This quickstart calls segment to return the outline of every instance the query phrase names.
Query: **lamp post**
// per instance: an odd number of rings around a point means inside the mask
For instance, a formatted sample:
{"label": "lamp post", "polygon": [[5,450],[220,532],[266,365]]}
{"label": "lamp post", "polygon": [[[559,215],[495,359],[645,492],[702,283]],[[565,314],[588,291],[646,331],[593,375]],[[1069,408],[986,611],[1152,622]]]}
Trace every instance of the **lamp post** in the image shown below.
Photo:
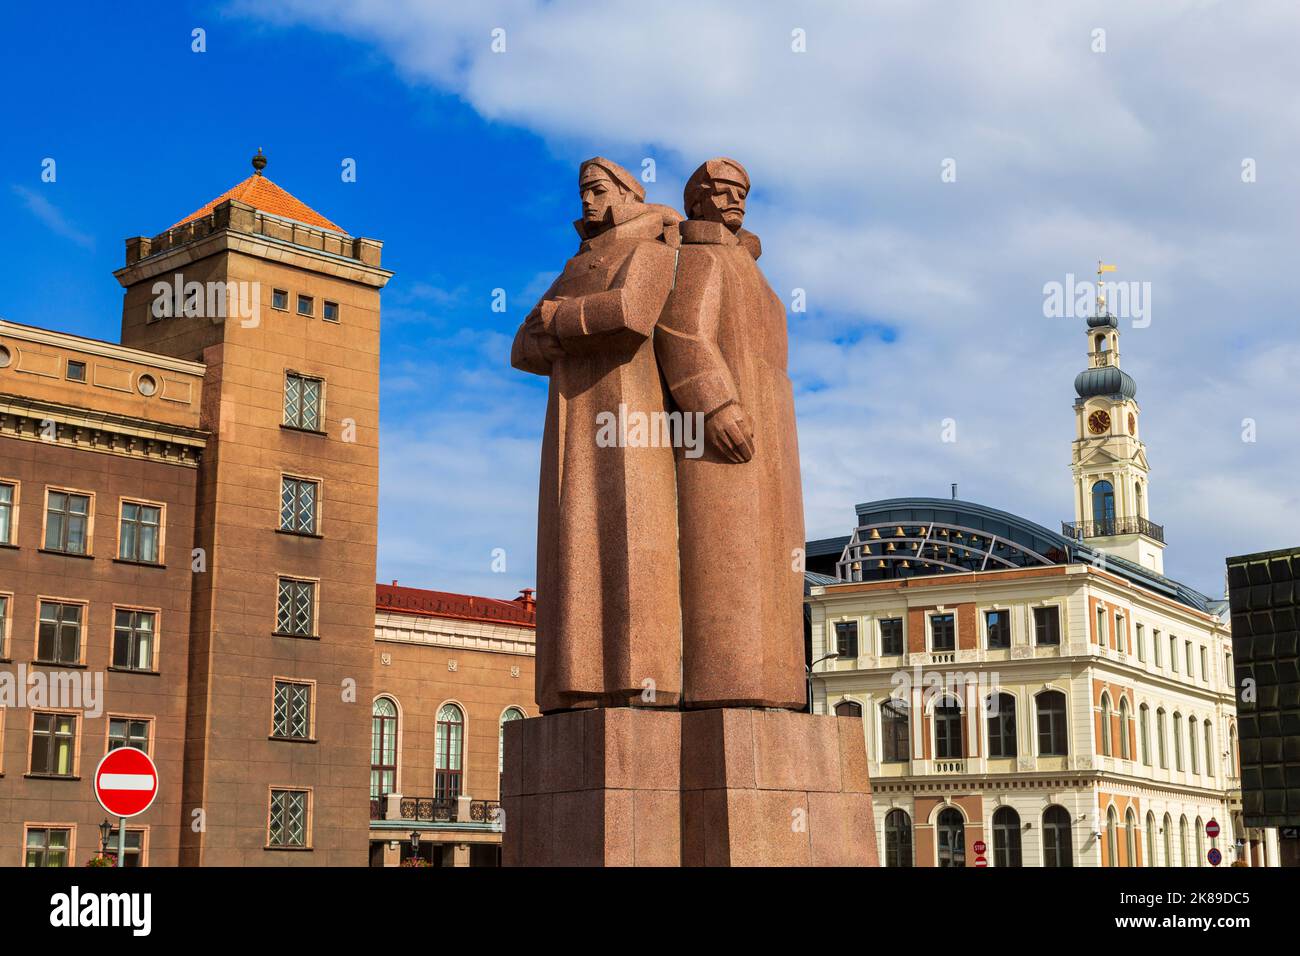
{"label": "lamp post", "polygon": [[805,665],[806,675],[806,682],[808,706],[808,713],[813,714],[813,669],[818,664],[826,660],[838,658],[838,652],[831,652],[821,657],[814,661],[809,665]]}
{"label": "lamp post", "polygon": [[100,825],[99,829],[101,836],[101,856],[106,856],[108,851],[108,842],[111,834],[112,826],[109,820],[106,817]]}
{"label": "lamp post", "polygon": [[418,858],[421,839],[421,836],[418,830],[413,830],[410,835],[409,840],[413,858]]}

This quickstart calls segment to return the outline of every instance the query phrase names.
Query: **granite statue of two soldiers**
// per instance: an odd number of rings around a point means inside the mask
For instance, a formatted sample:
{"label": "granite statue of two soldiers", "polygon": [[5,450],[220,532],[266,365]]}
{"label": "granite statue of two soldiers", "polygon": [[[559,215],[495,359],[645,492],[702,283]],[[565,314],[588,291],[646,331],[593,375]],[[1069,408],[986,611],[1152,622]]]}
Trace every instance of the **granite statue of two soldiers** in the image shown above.
{"label": "granite statue of two soldiers", "polygon": [[[580,165],[579,249],[519,328],[511,354],[514,367],[550,378],[540,474],[537,570],[537,699],[543,714],[593,706],[802,707],[805,699],[802,616],[804,532],[800,475],[784,307],[759,270],[760,241],[742,227],[750,177],[739,163],[723,157],[706,162],[688,179],[683,195],[684,217],[667,206],[649,204],[635,175],[599,156]],[[675,441],[602,440],[602,423],[636,414],[702,421],[702,440],[687,448],[690,427],[678,428]]]}

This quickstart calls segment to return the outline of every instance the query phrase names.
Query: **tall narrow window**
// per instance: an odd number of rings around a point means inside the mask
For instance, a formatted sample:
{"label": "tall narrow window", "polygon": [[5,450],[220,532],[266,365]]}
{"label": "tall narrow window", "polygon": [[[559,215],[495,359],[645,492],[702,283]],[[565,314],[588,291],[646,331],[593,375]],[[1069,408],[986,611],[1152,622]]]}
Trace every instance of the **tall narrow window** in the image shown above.
{"label": "tall narrow window", "polygon": [[509,722],[517,720],[526,719],[524,714],[518,707],[510,707],[505,710],[501,718],[499,730],[499,775],[504,773],[504,741],[505,725]]}
{"label": "tall narrow window", "polygon": [[1190,866],[1190,854],[1189,845],[1188,822],[1185,815],[1180,817],[1179,826],[1179,843],[1180,865],[1184,867]]}
{"label": "tall narrow window", "polygon": [[992,758],[1009,758],[1017,756],[1015,699],[1010,693],[990,694],[986,699],[988,746],[988,756]]}
{"label": "tall narrow window", "polygon": [[1182,732],[1182,718],[1180,713],[1176,712],[1173,714],[1172,727],[1172,737],[1174,745],[1175,769],[1180,772],[1184,770],[1183,761]]}
{"label": "tall narrow window", "polygon": [[1205,772],[1208,776],[1212,777],[1216,776],[1217,760],[1213,744],[1213,732],[1211,722],[1207,719],[1203,724],[1204,733],[1205,755]]}
{"label": "tall narrow window", "polygon": [[935,752],[938,759],[954,759],[963,757],[961,718],[961,707],[955,699],[946,697],[937,703],[934,709],[934,718],[936,747]]}
{"label": "tall narrow window", "polygon": [[1163,769],[1167,769],[1168,765],[1166,743],[1166,713],[1163,708],[1157,709],[1156,722],[1156,726],[1157,746],[1159,758],[1159,766]]}
{"label": "tall narrow window", "polygon": [[44,602],[40,604],[37,657],[38,663],[80,664],[81,644],[81,629],[84,609],[82,605]]}
{"label": "tall narrow window", "polygon": [[1204,831],[1204,825],[1201,817],[1197,816],[1194,826],[1196,858],[1196,866],[1200,867],[1205,865]]}
{"label": "tall narrow window", "polygon": [[321,430],[321,404],[324,382],[320,379],[303,376],[295,373],[287,373],[285,385],[284,424],[289,427],[317,432]]}
{"label": "tall narrow window", "polygon": [[1112,756],[1112,745],[1110,699],[1107,693],[1102,693],[1100,700],[1100,751],[1103,756]]}
{"label": "tall narrow window", "polygon": [[1095,483],[1092,487],[1093,520],[1096,526],[1094,532],[1097,536],[1107,536],[1115,533],[1115,504],[1113,486],[1109,481],[1102,480]]}
{"label": "tall narrow window", "polygon": [[152,612],[126,609],[116,609],[114,620],[113,667],[124,669],[148,671],[153,670],[156,618],[156,614]]}
{"label": "tall narrow window", "polygon": [[909,868],[913,866],[912,838],[912,825],[909,815],[901,809],[892,809],[885,817],[885,867],[905,867]]}
{"label": "tall narrow window", "polygon": [[1171,635],[1169,638],[1169,654],[1170,668],[1173,673],[1177,674],[1179,669],[1178,666],[1178,655],[1177,640],[1176,636]]}
{"label": "tall narrow window", "polygon": [[15,507],[16,490],[14,485],[9,483],[0,483],[0,545],[13,545],[16,534],[13,518]]}
{"label": "tall narrow window", "polygon": [[314,582],[285,578],[280,578],[278,584],[277,633],[292,636],[314,636],[315,586]]}
{"label": "tall narrow window", "polygon": [[123,502],[122,507],[119,540],[119,559],[144,563],[160,563],[161,507],[133,502]]}
{"label": "tall narrow window", "polygon": [[1154,815],[1148,811],[1145,822],[1146,832],[1145,837],[1146,853],[1147,857],[1146,862],[1146,867],[1154,867],[1158,865],[1156,844],[1157,827]]}
{"label": "tall narrow window", "polygon": [[1037,696],[1036,701],[1038,724],[1039,755],[1044,756],[1066,756],[1068,752],[1068,737],[1066,721],[1066,708],[1065,695],[1058,691],[1045,691]]}
{"label": "tall narrow window", "polygon": [[280,521],[280,529],[302,534],[315,534],[317,530],[317,508],[319,485],[317,481],[283,476],[282,483]]}
{"label": "tall narrow window", "polygon": [[442,801],[455,800],[462,791],[462,768],[464,719],[461,709],[455,704],[449,703],[443,705],[438,714],[435,745],[435,799]]}
{"label": "tall narrow window", "polygon": [[131,747],[149,753],[150,720],[140,718],[113,718],[109,719],[109,728],[107,748],[109,751],[122,747]]}
{"label": "tall narrow window", "polygon": [[1011,645],[1010,618],[1009,612],[1005,610],[993,610],[985,612],[988,649],[1009,649]]}
{"label": "tall narrow window", "polygon": [[1188,746],[1189,766],[1190,772],[1194,774],[1198,773],[1198,749],[1197,740],[1199,729],[1199,724],[1195,716],[1189,717],[1188,734]]}
{"label": "tall narrow window", "polygon": [[1108,808],[1106,820],[1106,839],[1103,866],[1114,867],[1119,866],[1118,849],[1118,837],[1117,816],[1113,806]]}
{"label": "tall narrow window", "polygon": [[1173,825],[1171,815],[1165,814],[1163,822],[1163,843],[1165,866],[1170,867],[1175,866],[1175,857],[1173,847]]}
{"label": "tall narrow window", "polygon": [[272,790],[270,798],[269,845],[276,848],[291,847],[306,847],[308,842],[308,792],[301,790]]}
{"label": "tall narrow window", "polygon": [[1185,641],[1186,675],[1190,680],[1195,678],[1195,672],[1193,650],[1193,644],[1189,641]]}
{"label": "tall narrow window", "polygon": [[58,776],[73,776],[75,765],[76,718],[72,715],[52,713],[35,713],[33,717],[33,732],[31,752],[31,773]]}
{"label": "tall narrow window", "polygon": [[1159,669],[1162,665],[1162,640],[1160,631],[1153,629],[1152,638],[1152,649],[1154,665]]}
{"label": "tall narrow window", "polygon": [[995,811],[992,818],[993,830],[994,866],[999,867],[1022,867],[1021,834],[1021,825],[1018,813],[1010,806],[1002,806]]}
{"label": "tall narrow window", "polygon": [[1070,814],[1062,806],[1053,804],[1045,811],[1043,817],[1044,867],[1073,867],[1071,828]]}
{"label": "tall narrow window", "polygon": [[1125,824],[1125,840],[1126,858],[1123,864],[1129,867],[1137,866],[1137,823],[1135,814],[1131,806],[1126,813]]}
{"label": "tall narrow window", "polygon": [[1033,608],[1035,631],[1035,644],[1041,646],[1060,646],[1060,614],[1058,606]]}
{"label": "tall narrow window", "polygon": [[932,650],[936,652],[951,651],[955,650],[955,626],[953,613],[931,615],[930,620],[932,645]]}
{"label": "tall narrow window", "polygon": [[372,732],[370,794],[372,819],[382,818],[383,812],[382,802],[388,793],[396,792],[397,750],[397,705],[388,697],[378,697],[372,707]]}
{"label": "tall narrow window", "polygon": [[1203,645],[1199,649],[1201,676],[1202,681],[1209,682],[1210,676],[1208,670],[1208,661],[1207,650]]}
{"label": "tall narrow window", "polygon": [[1121,697],[1119,709],[1119,715],[1120,757],[1127,760],[1132,758],[1129,733],[1130,713],[1127,698]]}
{"label": "tall narrow window", "polygon": [[904,762],[910,759],[909,709],[906,700],[892,697],[881,705],[882,757],[883,762]]}
{"label": "tall narrow window", "polygon": [[835,624],[836,642],[836,652],[839,657],[853,659],[858,656],[858,622],[839,622]]}
{"label": "tall narrow window", "polygon": [[273,701],[273,717],[272,736],[289,739],[310,739],[311,729],[311,685],[297,682],[276,680],[274,684]]}
{"label": "tall narrow window", "polygon": [[952,807],[948,807],[939,813],[936,824],[938,867],[956,868],[965,866],[964,823],[960,812]]}
{"label": "tall narrow window", "polygon": [[84,495],[55,491],[50,491],[48,495],[44,549],[71,554],[87,554],[89,542],[89,519],[91,497]]}
{"label": "tall narrow window", "polygon": [[0,659],[6,658],[8,654],[9,615],[10,599],[9,595],[0,595]]}
{"label": "tall narrow window", "polygon": [[895,656],[904,654],[903,643],[903,622],[901,618],[879,620],[880,638],[880,655],[885,656]]}
{"label": "tall narrow window", "polygon": [[1145,704],[1141,704],[1139,714],[1139,728],[1141,755],[1142,763],[1151,766],[1150,742],[1149,737],[1150,733],[1149,720],[1150,716],[1149,707]]}
{"label": "tall narrow window", "polygon": [[1146,645],[1144,625],[1137,623],[1135,627],[1136,650],[1138,659],[1141,663],[1146,661]]}

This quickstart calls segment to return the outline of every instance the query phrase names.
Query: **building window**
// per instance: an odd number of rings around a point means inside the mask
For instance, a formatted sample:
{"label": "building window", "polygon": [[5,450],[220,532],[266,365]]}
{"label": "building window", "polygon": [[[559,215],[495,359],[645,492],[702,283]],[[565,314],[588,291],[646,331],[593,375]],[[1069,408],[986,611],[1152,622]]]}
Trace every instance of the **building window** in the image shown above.
{"label": "building window", "polygon": [[937,652],[955,650],[955,616],[951,613],[939,614],[930,616],[931,634],[931,650]]}
{"label": "building window", "polygon": [[308,822],[308,804],[309,792],[304,790],[273,790],[270,795],[269,845],[273,847],[303,847],[307,846]]}
{"label": "building window", "polygon": [[901,809],[892,809],[885,817],[885,867],[913,867],[912,827],[909,815]]}
{"label": "building window", "polygon": [[841,717],[860,718],[862,714],[862,705],[854,701],[841,701],[835,705],[834,710],[836,716]]}
{"label": "building window", "polygon": [[1124,619],[1123,615],[1117,612],[1114,616],[1114,647],[1121,653],[1127,653],[1127,648],[1124,636]]}
{"label": "building window", "polygon": [[74,554],[87,554],[89,546],[89,522],[91,497],[86,495],[55,491],[49,491],[47,501],[46,529],[44,546],[46,550]]}
{"label": "building window", "polygon": [[1156,722],[1157,745],[1159,760],[1159,766],[1163,769],[1167,769],[1168,765],[1166,743],[1166,713],[1163,708],[1157,709]]}
{"label": "building window", "polygon": [[123,502],[122,506],[119,541],[119,558],[123,560],[157,564],[160,558],[161,507],[133,502]]}
{"label": "building window", "polygon": [[311,431],[321,431],[321,411],[324,382],[320,379],[307,377],[293,373],[286,373],[284,424],[293,428]]}
{"label": "building window", "polygon": [[1175,858],[1173,850],[1173,825],[1171,816],[1165,813],[1163,829],[1164,837],[1164,852],[1165,866],[1172,867],[1175,865]]}
{"label": "building window", "polygon": [[297,311],[299,315],[310,317],[314,315],[314,298],[300,293],[297,297]]}
{"label": "building window", "polygon": [[49,713],[35,713],[33,717],[33,732],[31,754],[31,773],[58,776],[74,776],[75,770],[76,718],[72,715]]}
{"label": "building window", "polygon": [[1112,756],[1112,744],[1110,702],[1109,694],[1103,693],[1100,699],[1100,751],[1103,756]]}
{"label": "building window", "polygon": [[953,698],[945,697],[938,702],[934,709],[935,737],[936,741],[935,756],[940,759],[955,759],[963,757],[961,710],[959,702]]}
{"label": "building window", "polygon": [[1144,627],[1141,623],[1135,625],[1136,649],[1137,655],[1139,662],[1146,662],[1145,636]]}
{"label": "building window", "polygon": [[1096,525],[1094,533],[1100,537],[1115,534],[1115,503],[1113,485],[1108,481],[1102,480],[1095,483],[1092,488],[1093,519]]}
{"label": "building window", "polygon": [[1146,830],[1145,838],[1147,859],[1146,862],[1147,867],[1157,867],[1156,821],[1153,814],[1149,811],[1145,819]]}
{"label": "building window", "polygon": [[1146,704],[1141,704],[1139,712],[1139,728],[1141,755],[1142,762],[1147,766],[1151,765],[1150,745],[1149,708]]}
{"label": "building window", "polygon": [[1205,865],[1204,831],[1204,825],[1201,817],[1198,816],[1195,821],[1194,828],[1196,856],[1196,866],[1200,867]]}
{"label": "building window", "polygon": [[30,868],[39,867],[70,867],[71,828],[42,828],[28,828],[26,836],[25,859],[25,866]]}
{"label": "building window", "polygon": [[276,680],[274,683],[272,736],[281,738],[307,740],[311,735],[311,706],[312,688],[310,684],[288,681]]}
{"label": "building window", "polygon": [[1193,643],[1187,640],[1185,643],[1186,673],[1189,679],[1195,679],[1195,673],[1193,651]]}
{"label": "building window", "polygon": [[1068,811],[1059,805],[1052,805],[1043,814],[1044,867],[1073,867],[1072,853],[1071,820]]}
{"label": "building window", "polygon": [[835,626],[837,656],[844,658],[857,658],[858,649],[858,626],[856,622],[837,622]]}
{"label": "building window", "polygon": [[516,707],[509,707],[502,715],[499,730],[499,774],[503,774],[504,770],[504,735],[506,723],[517,720],[525,719],[525,715],[522,710]]}
{"label": "building window", "polygon": [[1169,658],[1171,671],[1176,674],[1178,673],[1178,657],[1177,640],[1176,636],[1171,635],[1169,639]]}
{"label": "building window", "polygon": [[1185,815],[1180,817],[1179,828],[1179,838],[1180,866],[1187,867],[1190,865],[1189,856],[1188,821]]}
{"label": "building window", "polygon": [[1012,807],[1004,806],[998,808],[993,815],[993,846],[995,867],[1022,867],[1021,834],[1021,825],[1018,813]]}
{"label": "building window", "polygon": [[290,636],[314,636],[314,616],[315,586],[314,582],[286,578],[279,578],[278,586],[277,633]]}
{"label": "building window", "polygon": [[280,529],[303,534],[315,534],[317,530],[317,507],[319,495],[319,483],[311,480],[282,476],[282,484],[280,521]]}
{"label": "building window", "polygon": [[1137,866],[1137,838],[1136,834],[1137,828],[1136,817],[1131,807],[1126,813],[1125,826],[1125,843],[1126,855],[1125,866],[1132,867]]}
{"label": "building window", "polygon": [[156,632],[156,616],[154,612],[125,609],[116,609],[115,614],[113,657],[113,668],[147,671],[153,670],[153,655]]}
{"label": "building window", "polygon": [[1119,866],[1118,853],[1117,815],[1113,806],[1108,808],[1106,822],[1106,837],[1103,856],[1103,866],[1114,867]]}
{"label": "building window", "polygon": [[1205,762],[1205,773],[1212,777],[1216,776],[1216,766],[1217,762],[1213,745],[1213,734],[1211,722],[1207,719],[1204,723],[1204,737],[1206,761]]}
{"label": "building window", "polygon": [[287,290],[277,289],[273,289],[272,298],[272,308],[284,311],[288,311],[288,298],[289,294]]}
{"label": "building window", "polygon": [[1037,695],[1036,702],[1037,709],[1039,756],[1066,756],[1068,752],[1068,743],[1066,719],[1066,703],[1064,693],[1057,691],[1046,691]]}
{"label": "building window", "polygon": [[84,610],[83,605],[48,602],[40,602],[37,656],[37,663],[79,664],[81,656],[81,629]]}
{"label": "building window", "polygon": [[988,743],[988,756],[996,758],[1011,758],[1017,756],[1015,699],[1010,693],[990,694],[986,699]]}
{"label": "building window", "polygon": [[[141,867],[143,858],[144,830],[127,828],[125,834],[125,850],[123,860],[123,867]],[[107,846],[107,852],[115,856],[118,851],[119,830],[114,826],[110,831]]]}
{"label": "building window", "polygon": [[1096,643],[1103,646],[1109,646],[1110,643],[1106,629],[1107,621],[1106,613],[1104,607],[1098,606],[1096,610]]}
{"label": "building window", "polygon": [[1199,649],[1201,675],[1201,680],[1208,682],[1209,680],[1207,649],[1202,645]]}
{"label": "building window", "polygon": [[1198,773],[1198,752],[1197,739],[1199,728],[1198,720],[1193,716],[1189,717],[1188,732],[1188,746],[1189,768],[1192,774]]}
{"label": "building window", "polygon": [[107,747],[108,751],[123,747],[131,747],[149,753],[150,720],[142,718],[110,717]]}
{"label": "building window", "polygon": [[1130,714],[1127,698],[1122,696],[1119,709],[1120,758],[1127,760],[1132,758],[1129,730]]}
{"label": "building window", "polygon": [[1173,713],[1172,736],[1174,744],[1175,768],[1179,772],[1183,771],[1183,753],[1181,733],[1182,719],[1180,712]]}
{"label": "building window", "polygon": [[9,483],[0,483],[0,545],[11,545],[15,543],[16,529],[14,520],[16,492],[16,485]]}
{"label": "building window", "polygon": [[10,595],[0,595],[0,660],[5,659],[9,656],[8,643],[10,599]]}
{"label": "building window", "polygon": [[895,656],[904,654],[903,635],[903,622],[901,618],[891,618],[879,620],[880,636],[880,652],[882,656]]}
{"label": "building window", "polygon": [[898,698],[891,698],[883,703],[881,707],[882,749],[882,762],[904,762],[910,759],[909,709],[906,701]]}
{"label": "building window", "polygon": [[372,707],[372,733],[370,797],[372,804],[372,818],[379,818],[382,814],[382,805],[376,807],[376,803],[383,800],[387,794],[396,792],[397,752],[397,708],[394,701],[386,697],[378,697]]}
{"label": "building window", "polygon": [[1158,668],[1162,667],[1162,650],[1161,631],[1153,629],[1152,641],[1153,663]]}
{"label": "building window", "polygon": [[327,300],[323,301],[323,317],[326,321],[337,322],[340,320],[340,313],[338,303]]}
{"label": "building window", "polygon": [[992,649],[1009,649],[1011,645],[1010,616],[1008,611],[1002,610],[992,610],[986,612],[987,648]]}
{"label": "building window", "polygon": [[67,362],[66,375],[68,381],[82,383],[86,382],[86,363],[79,361],[73,361],[71,360]]}
{"label": "building window", "polygon": [[964,829],[964,822],[959,811],[949,806],[939,813],[936,824],[938,866],[952,868],[965,867]]}
{"label": "building window", "polygon": [[1035,631],[1035,644],[1041,646],[1060,646],[1060,617],[1059,606],[1033,608]]}
{"label": "building window", "polygon": [[442,705],[437,717],[435,749],[435,800],[448,801],[457,799],[462,791],[462,770],[464,727],[463,713],[457,705],[449,703]]}

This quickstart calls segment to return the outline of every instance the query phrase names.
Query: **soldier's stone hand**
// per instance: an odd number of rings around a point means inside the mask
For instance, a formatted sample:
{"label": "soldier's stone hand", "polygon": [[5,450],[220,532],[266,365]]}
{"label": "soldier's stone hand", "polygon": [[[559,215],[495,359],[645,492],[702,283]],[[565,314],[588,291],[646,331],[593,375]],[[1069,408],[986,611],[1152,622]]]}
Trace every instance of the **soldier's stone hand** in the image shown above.
{"label": "soldier's stone hand", "polygon": [[544,299],[538,304],[537,309],[542,326],[548,332],[553,332],[554,316],[562,299]]}
{"label": "soldier's stone hand", "polygon": [[710,445],[725,458],[734,463],[745,463],[752,459],[754,452],[754,431],[752,421],[740,405],[733,402],[718,409],[707,417],[705,423],[705,435]]}

